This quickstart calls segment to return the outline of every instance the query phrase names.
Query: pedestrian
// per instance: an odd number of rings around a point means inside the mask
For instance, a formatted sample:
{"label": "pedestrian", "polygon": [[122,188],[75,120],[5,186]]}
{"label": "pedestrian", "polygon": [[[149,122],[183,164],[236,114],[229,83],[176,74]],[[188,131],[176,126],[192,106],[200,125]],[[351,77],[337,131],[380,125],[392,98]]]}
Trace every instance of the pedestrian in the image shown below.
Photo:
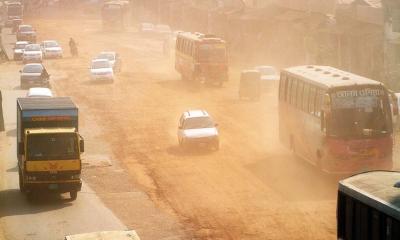
{"label": "pedestrian", "polygon": [[76,44],[75,40],[71,37],[69,41],[70,52],[73,57],[77,57],[78,55],[77,42]]}
{"label": "pedestrian", "polygon": [[1,89],[0,91],[0,130],[1,132],[5,131],[4,120],[3,113],[2,96]]}

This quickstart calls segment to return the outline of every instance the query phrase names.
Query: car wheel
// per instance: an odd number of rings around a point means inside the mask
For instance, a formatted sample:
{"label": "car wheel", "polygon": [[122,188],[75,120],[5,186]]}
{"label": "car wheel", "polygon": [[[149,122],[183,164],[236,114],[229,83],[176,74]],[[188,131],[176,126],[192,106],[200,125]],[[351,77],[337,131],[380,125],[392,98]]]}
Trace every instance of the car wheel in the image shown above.
{"label": "car wheel", "polygon": [[214,150],[217,151],[219,150],[220,146],[219,141],[218,141],[214,143],[213,146]]}

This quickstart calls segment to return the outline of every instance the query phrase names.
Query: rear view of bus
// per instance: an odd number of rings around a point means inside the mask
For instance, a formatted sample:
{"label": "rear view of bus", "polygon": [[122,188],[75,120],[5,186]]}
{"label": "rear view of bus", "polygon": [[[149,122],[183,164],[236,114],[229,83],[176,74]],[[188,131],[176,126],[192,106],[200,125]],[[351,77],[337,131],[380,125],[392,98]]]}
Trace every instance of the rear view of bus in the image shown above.
{"label": "rear view of bus", "polygon": [[378,171],[374,172],[369,172],[353,176],[339,182],[337,209],[337,239],[344,240],[389,240],[400,239],[400,172],[393,172]]}
{"label": "rear view of bus", "polygon": [[223,40],[213,35],[198,33],[191,33],[182,33],[178,34],[176,44],[176,51],[175,68],[181,75],[183,80],[202,81],[209,84],[214,84],[222,86],[224,82],[228,80],[228,64],[226,42]]}
{"label": "rear view of bus", "polygon": [[282,142],[293,149],[296,154],[316,165],[326,172],[343,173],[354,173],[369,170],[390,170],[392,166],[393,131],[392,120],[392,113],[389,93],[382,83],[330,67],[320,66],[301,66],[287,69],[282,72],[280,91],[280,133]]}

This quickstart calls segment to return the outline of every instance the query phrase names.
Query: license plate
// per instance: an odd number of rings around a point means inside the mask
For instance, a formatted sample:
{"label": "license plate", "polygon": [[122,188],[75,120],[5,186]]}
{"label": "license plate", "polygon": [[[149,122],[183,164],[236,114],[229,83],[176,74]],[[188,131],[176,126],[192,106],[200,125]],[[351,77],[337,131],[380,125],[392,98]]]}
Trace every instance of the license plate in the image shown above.
{"label": "license plate", "polygon": [[58,184],[51,184],[47,187],[51,190],[55,190],[58,189]]}

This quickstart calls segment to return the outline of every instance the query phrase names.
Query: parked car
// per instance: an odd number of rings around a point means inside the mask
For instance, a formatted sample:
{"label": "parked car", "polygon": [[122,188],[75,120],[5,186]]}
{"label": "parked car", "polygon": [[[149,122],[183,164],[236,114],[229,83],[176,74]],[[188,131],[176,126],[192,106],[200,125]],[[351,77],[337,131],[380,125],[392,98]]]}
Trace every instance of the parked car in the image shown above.
{"label": "parked car", "polygon": [[27,97],[53,97],[52,91],[48,88],[36,87],[32,88],[31,88],[28,90]]}
{"label": "parked car", "polygon": [[41,48],[45,59],[46,58],[62,58],[63,56],[63,51],[61,47],[56,40],[46,40],[41,43]]}
{"label": "parked car", "polygon": [[28,89],[32,87],[45,87],[50,88],[50,76],[45,68],[42,64],[38,63],[31,63],[25,65],[22,70],[20,70],[21,75],[20,76],[20,85],[22,89]]}
{"label": "parked car", "polygon": [[259,100],[260,99],[261,91],[261,87],[260,83],[261,75],[259,71],[255,70],[246,70],[241,72],[241,75],[239,87],[239,99],[247,98],[255,100]]}
{"label": "parked car", "polygon": [[180,118],[178,128],[178,141],[180,146],[187,148],[193,146],[204,146],[213,148],[218,151],[219,147],[219,136],[217,126],[209,115],[205,110],[190,110],[183,113]]}
{"label": "parked car", "polygon": [[114,75],[111,63],[110,62],[108,59],[94,59],[91,64],[90,71],[90,75],[92,80],[105,80],[114,81]]}
{"label": "parked car", "polygon": [[103,51],[105,52],[101,52],[96,58],[97,59],[108,59],[113,69],[114,73],[119,72],[121,72],[122,64],[121,58],[120,58],[119,54],[114,51]]}
{"label": "parked car", "polygon": [[271,66],[258,66],[254,68],[261,73],[261,85],[263,89],[265,89],[269,86],[267,85],[275,84],[279,82],[280,76],[279,72],[275,67]]}
{"label": "parked car", "polygon": [[22,59],[23,63],[33,63],[33,62],[37,63],[41,63],[43,58],[43,54],[42,52],[39,44],[29,44],[27,45],[26,45],[23,52]]}
{"label": "parked car", "polygon": [[27,25],[23,24],[24,25],[19,25],[18,28],[16,35],[17,41],[28,41],[34,43],[36,42],[36,33],[34,29],[31,25]]}
{"label": "parked car", "polygon": [[17,41],[15,44],[15,45],[13,49],[14,50],[13,53],[13,59],[17,61],[18,60],[22,60],[22,57],[25,46],[26,46],[30,43],[27,41]]}

